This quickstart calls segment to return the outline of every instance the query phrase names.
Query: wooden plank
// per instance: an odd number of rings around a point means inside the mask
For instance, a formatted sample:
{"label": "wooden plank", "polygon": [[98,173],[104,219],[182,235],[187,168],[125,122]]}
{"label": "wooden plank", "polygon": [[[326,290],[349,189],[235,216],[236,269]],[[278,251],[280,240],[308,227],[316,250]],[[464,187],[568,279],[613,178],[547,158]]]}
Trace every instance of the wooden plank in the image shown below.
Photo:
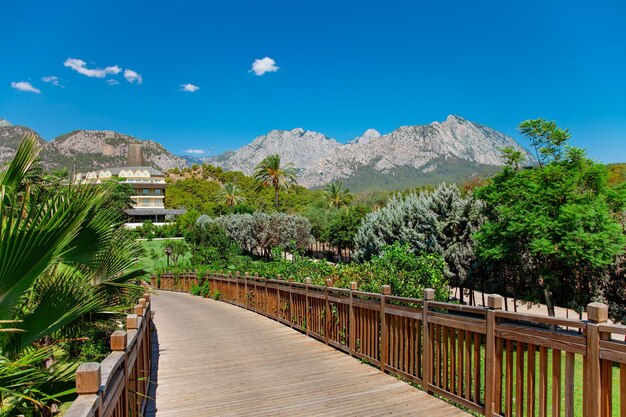
{"label": "wooden plank", "polygon": [[546,417],[547,413],[547,390],[548,372],[547,349],[544,345],[540,347],[539,381],[539,417]]}
{"label": "wooden plank", "polygon": [[571,352],[566,353],[565,368],[565,386],[564,391],[565,413],[565,417],[574,417],[574,382],[575,374],[574,370],[575,364],[575,355]]}
{"label": "wooden plank", "polygon": [[527,416],[535,416],[535,394],[536,372],[536,362],[535,353],[536,347],[531,343],[528,347],[527,367],[526,386],[526,396],[527,400],[526,402]]}
{"label": "wooden plank", "polygon": [[552,398],[551,396],[552,404],[552,417],[560,417],[561,401],[561,351],[559,350],[553,349],[552,354]]}
{"label": "wooden plank", "polygon": [[511,340],[506,340],[506,359],[505,382],[505,416],[509,417],[513,415],[512,411],[513,391],[513,349]]}
{"label": "wooden plank", "polygon": [[524,413],[524,404],[523,400],[524,396],[524,367],[525,347],[523,343],[517,341],[515,350],[516,356],[515,381],[515,415],[518,417],[523,417]]}

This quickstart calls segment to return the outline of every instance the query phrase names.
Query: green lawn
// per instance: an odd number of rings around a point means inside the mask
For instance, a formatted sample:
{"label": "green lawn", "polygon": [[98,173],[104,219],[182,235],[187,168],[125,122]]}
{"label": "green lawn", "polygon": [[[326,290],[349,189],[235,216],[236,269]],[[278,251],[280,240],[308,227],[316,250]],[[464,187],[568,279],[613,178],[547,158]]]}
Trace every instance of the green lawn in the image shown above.
{"label": "green lawn", "polygon": [[[163,250],[163,246],[167,240],[154,240],[150,241],[144,240],[139,242],[144,249],[144,254],[139,259],[139,263],[138,265],[150,273],[154,273],[159,269],[164,269],[167,264],[167,258]],[[189,252],[177,260],[179,264],[189,261],[191,256]],[[173,265],[172,261],[169,265]]]}

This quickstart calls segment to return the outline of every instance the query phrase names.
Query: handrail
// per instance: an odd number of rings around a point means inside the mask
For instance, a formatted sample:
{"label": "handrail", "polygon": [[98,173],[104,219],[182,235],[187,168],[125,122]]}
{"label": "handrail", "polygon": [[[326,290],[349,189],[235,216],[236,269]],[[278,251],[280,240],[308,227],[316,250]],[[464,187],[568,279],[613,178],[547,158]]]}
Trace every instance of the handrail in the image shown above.
{"label": "handrail", "polygon": [[146,292],[133,309],[134,313],[126,316],[126,330],[115,331],[111,336],[110,344],[112,352],[100,363],[91,362],[81,364],[76,373],[76,391],[78,396],[64,416],[69,417],[114,417],[143,416],[147,405],[150,381],[151,359],[151,329],[152,315],[150,299],[150,293]]}
{"label": "handrail", "polygon": [[[380,293],[359,292],[355,281],[348,289],[334,288],[328,279],[325,286],[313,285],[308,277],[304,283],[296,283],[291,279],[269,279],[237,273],[209,273],[203,277],[196,272],[187,271],[180,274],[165,273],[152,278],[153,288],[188,292],[192,286],[208,281],[212,295],[221,300],[264,315],[404,379],[420,385],[428,392],[442,397],[485,416],[503,416],[561,415],[561,409],[565,410],[564,417],[626,415],[626,342],[612,339],[612,335],[626,335],[626,326],[608,324],[608,306],[592,302],[587,309],[588,320],[565,319],[502,311],[503,298],[498,295],[488,295],[487,307],[473,307],[434,301],[434,290],[426,289],[422,299],[392,296],[389,286],[382,286]],[[613,372],[619,372],[619,378],[613,378]],[[615,411],[618,403],[621,411]]]}

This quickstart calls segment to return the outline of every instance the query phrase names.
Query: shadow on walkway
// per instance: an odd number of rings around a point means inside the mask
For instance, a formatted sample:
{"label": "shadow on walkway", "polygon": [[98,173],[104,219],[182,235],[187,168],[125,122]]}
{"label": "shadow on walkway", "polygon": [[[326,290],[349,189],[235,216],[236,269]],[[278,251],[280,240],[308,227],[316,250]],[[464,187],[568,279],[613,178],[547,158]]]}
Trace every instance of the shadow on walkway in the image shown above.
{"label": "shadow on walkway", "polygon": [[147,417],[156,417],[156,389],[158,385],[158,373],[160,353],[159,345],[158,332],[153,322],[152,324],[151,333],[151,358],[152,362],[150,374],[150,383],[148,393],[148,400],[144,416]]}

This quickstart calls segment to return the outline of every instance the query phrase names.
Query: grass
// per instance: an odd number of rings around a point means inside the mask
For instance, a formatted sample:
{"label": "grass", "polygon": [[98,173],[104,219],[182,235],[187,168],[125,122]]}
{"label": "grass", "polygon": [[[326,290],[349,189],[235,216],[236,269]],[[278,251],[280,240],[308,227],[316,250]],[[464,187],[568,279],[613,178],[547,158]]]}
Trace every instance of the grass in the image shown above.
{"label": "grass", "polygon": [[[147,240],[139,241],[144,249],[144,253],[139,259],[138,265],[149,273],[154,273],[159,269],[164,269],[167,265],[167,258],[164,252],[163,246],[167,240],[155,240],[149,241]],[[189,252],[178,259],[178,264],[190,261],[191,256]],[[173,265],[173,263],[170,258],[170,265]]]}

